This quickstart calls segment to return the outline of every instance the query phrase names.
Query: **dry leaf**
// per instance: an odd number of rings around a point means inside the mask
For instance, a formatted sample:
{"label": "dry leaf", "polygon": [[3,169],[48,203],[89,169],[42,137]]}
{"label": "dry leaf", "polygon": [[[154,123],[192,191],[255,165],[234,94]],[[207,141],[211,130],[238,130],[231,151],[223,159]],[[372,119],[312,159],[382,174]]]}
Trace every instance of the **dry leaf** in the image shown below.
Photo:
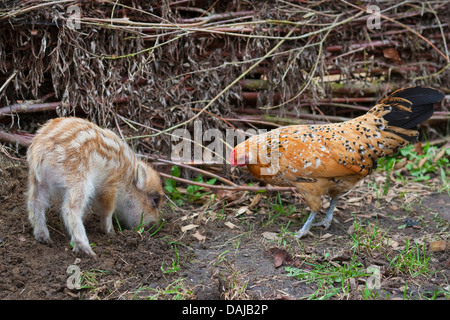
{"label": "dry leaf", "polygon": [[206,240],[206,236],[201,235],[197,230],[192,236],[201,242],[204,242]]}
{"label": "dry leaf", "polygon": [[231,229],[237,228],[238,227],[234,224],[228,221],[224,223],[224,225]]}
{"label": "dry leaf", "polygon": [[184,232],[197,228],[200,225],[191,224],[181,227],[181,231]]}
{"label": "dry leaf", "polygon": [[384,242],[394,249],[397,249],[399,246],[399,242],[395,241],[396,240],[388,239],[390,240],[385,240]]}
{"label": "dry leaf", "polygon": [[355,233],[355,228],[353,223],[352,226],[351,224],[347,231],[347,234],[351,235]]}
{"label": "dry leaf", "polygon": [[216,194],[219,199],[226,199],[230,201],[230,202],[236,200],[237,198],[240,193],[238,192],[226,190],[217,190]]}
{"label": "dry leaf", "polygon": [[269,252],[273,255],[275,268],[277,268],[283,265],[283,264],[288,265],[298,266],[300,265],[300,261],[298,259],[294,259],[286,250],[278,248],[271,248],[270,247]]}
{"label": "dry leaf", "polygon": [[346,203],[347,202],[348,203],[359,202],[363,201],[363,197],[354,197],[347,199]]}
{"label": "dry leaf", "polygon": [[252,200],[249,206],[248,205],[248,209],[250,209],[257,205],[260,201],[261,197],[261,194],[257,194]]}
{"label": "dry leaf", "polygon": [[383,54],[385,58],[389,59],[395,61],[393,62],[401,63],[401,59],[397,50],[393,48],[386,48],[384,49],[383,50]]}
{"label": "dry leaf", "polygon": [[244,207],[240,207],[237,211],[237,215],[236,213],[237,216],[242,214],[246,212],[248,208],[248,206],[242,206]]}
{"label": "dry leaf", "polygon": [[333,236],[332,234],[328,233],[324,234],[320,237],[320,240],[325,240]]}
{"label": "dry leaf", "polygon": [[418,165],[419,168],[423,167],[426,162],[428,159],[429,158],[425,157],[421,159],[420,158]]}
{"label": "dry leaf", "polygon": [[447,247],[447,245],[445,240],[438,240],[440,241],[435,241],[430,243],[430,251],[433,252],[445,251],[445,250]]}
{"label": "dry leaf", "polygon": [[278,234],[273,232],[263,232],[262,235],[266,240],[277,240],[278,238]]}
{"label": "dry leaf", "polygon": [[396,162],[393,169],[398,170],[402,168],[406,165],[407,161],[407,158],[402,158],[402,159]]}
{"label": "dry leaf", "polygon": [[446,150],[450,148],[450,142],[447,142],[436,155],[433,160],[433,162],[437,162],[446,152]]}

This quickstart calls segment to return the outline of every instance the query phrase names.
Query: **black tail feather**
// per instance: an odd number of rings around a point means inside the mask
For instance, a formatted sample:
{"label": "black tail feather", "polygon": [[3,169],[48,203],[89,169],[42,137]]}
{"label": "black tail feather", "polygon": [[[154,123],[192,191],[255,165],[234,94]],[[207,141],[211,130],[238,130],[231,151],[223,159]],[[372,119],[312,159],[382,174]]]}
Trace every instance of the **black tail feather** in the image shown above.
{"label": "black tail feather", "polygon": [[434,109],[434,103],[441,101],[444,97],[444,94],[437,90],[432,88],[423,87],[417,86],[419,87],[414,87],[397,90],[380,102],[386,108],[392,108],[389,112],[382,116],[386,120],[388,121],[389,125],[406,129],[415,129],[420,124],[427,120],[432,116]]}

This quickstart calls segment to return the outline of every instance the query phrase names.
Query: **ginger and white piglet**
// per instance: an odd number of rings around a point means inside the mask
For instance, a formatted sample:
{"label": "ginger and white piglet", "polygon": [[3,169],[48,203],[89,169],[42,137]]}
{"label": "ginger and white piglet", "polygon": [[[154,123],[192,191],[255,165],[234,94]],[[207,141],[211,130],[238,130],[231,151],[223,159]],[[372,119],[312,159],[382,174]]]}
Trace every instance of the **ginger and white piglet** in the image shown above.
{"label": "ginger and white piglet", "polygon": [[91,256],[96,256],[89,244],[83,223],[83,216],[91,201],[94,208],[100,213],[102,229],[107,233],[113,233],[112,216],[115,211],[119,221],[127,228],[137,227],[141,223],[158,222],[161,216],[160,209],[163,196],[163,190],[159,174],[149,165],[139,160],[129,146],[110,130],[103,129],[84,119],[71,117],[52,119],[39,129],[28,150],[27,157],[29,166],[28,197],[29,220],[34,230],[34,236],[41,243],[51,243],[48,229],[46,224],[45,211],[49,206],[51,196],[56,195],[62,197],[62,217],[74,245],[74,251]]}

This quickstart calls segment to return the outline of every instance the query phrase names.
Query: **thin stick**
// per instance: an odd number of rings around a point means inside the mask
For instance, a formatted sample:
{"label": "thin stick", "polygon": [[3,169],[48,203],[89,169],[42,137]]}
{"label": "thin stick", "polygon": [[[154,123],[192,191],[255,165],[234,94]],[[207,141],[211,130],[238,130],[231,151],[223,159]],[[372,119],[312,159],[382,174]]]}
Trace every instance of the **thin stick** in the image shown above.
{"label": "thin stick", "polygon": [[11,75],[4,83],[0,88],[0,93],[4,90],[9,83],[14,78],[18,72],[19,71],[14,71]]}
{"label": "thin stick", "polygon": [[214,189],[234,191],[265,191],[269,192],[280,191],[285,191],[296,192],[296,189],[292,187],[275,187],[269,186],[263,187],[241,186],[233,186],[213,185],[192,181],[182,178],[176,177],[160,172],[158,173],[163,177],[185,183],[190,185],[194,185],[207,188]]}
{"label": "thin stick", "polygon": [[185,164],[177,162],[174,162],[166,159],[155,157],[157,156],[145,155],[140,155],[146,158],[153,159],[151,160],[163,162],[169,164],[178,166],[195,171],[208,176],[215,178],[232,186],[237,186],[235,183],[220,176],[210,172]]}

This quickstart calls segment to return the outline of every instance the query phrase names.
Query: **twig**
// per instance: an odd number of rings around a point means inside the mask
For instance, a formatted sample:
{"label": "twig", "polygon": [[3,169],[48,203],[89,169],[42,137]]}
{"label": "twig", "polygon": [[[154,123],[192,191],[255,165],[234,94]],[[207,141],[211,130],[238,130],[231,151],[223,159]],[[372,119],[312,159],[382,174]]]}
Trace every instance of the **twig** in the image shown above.
{"label": "twig", "polygon": [[207,188],[214,189],[234,191],[254,191],[252,192],[261,191],[273,192],[276,191],[285,191],[296,192],[296,189],[292,187],[275,187],[269,186],[263,187],[241,186],[233,186],[213,185],[197,182],[173,176],[165,173],[159,172],[160,175],[165,178],[171,179],[191,185],[194,185]]}
{"label": "twig", "polygon": [[0,21],[4,19],[8,19],[12,17],[16,17],[21,14],[46,6],[52,6],[56,4],[66,3],[69,2],[73,2],[73,0],[60,0],[58,1],[51,1],[43,3],[38,4],[33,6],[30,6],[26,8],[15,10],[11,10],[5,14],[1,16],[0,17]]}
{"label": "twig", "polygon": [[197,23],[202,22],[203,24],[211,21],[215,21],[219,20],[232,18],[245,16],[252,17],[254,16],[255,12],[256,11],[243,11],[239,12],[230,12],[218,14],[211,15],[206,17],[200,17],[188,19],[179,19],[178,22],[185,24]]}
{"label": "twig", "polygon": [[205,175],[215,178],[232,186],[237,186],[236,184],[220,176],[210,172],[182,163],[175,162],[165,159],[150,155],[142,155],[143,157],[151,159],[154,161],[158,161],[173,165],[175,165],[181,167],[198,172]]}
{"label": "twig", "polygon": [[14,71],[11,75],[4,83],[0,88],[0,93],[2,92],[13,78],[17,75],[18,71]]}

